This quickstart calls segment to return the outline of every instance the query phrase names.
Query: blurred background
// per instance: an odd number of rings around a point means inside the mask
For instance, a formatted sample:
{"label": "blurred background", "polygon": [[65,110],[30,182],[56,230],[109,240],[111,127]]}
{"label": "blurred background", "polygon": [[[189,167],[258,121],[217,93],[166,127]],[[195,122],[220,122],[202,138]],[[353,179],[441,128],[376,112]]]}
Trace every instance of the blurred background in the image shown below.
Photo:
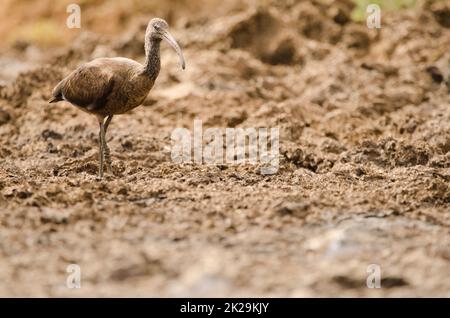
{"label": "blurred background", "polygon": [[[181,25],[193,19],[200,19],[219,17],[234,11],[241,10],[253,5],[269,6],[277,1],[263,0],[258,1],[250,0],[232,0],[228,1],[210,0],[196,0],[192,1],[178,0],[157,1],[149,0],[82,0],[78,1],[62,0],[41,0],[37,1],[27,0],[3,0],[0,9],[0,36],[3,40],[0,45],[5,46],[13,45],[18,42],[23,42],[44,47],[67,45],[80,31],[87,31],[116,36],[125,31],[140,17],[160,16],[167,20],[170,24]],[[343,2],[354,3],[354,7],[351,13],[351,18],[357,21],[363,20],[365,16],[365,9],[369,3],[379,4],[382,10],[398,10],[417,6],[420,0],[350,0]],[[77,3],[82,8],[82,30],[64,28],[68,15],[66,11],[68,4]],[[326,0],[310,1],[331,5],[334,1]],[[295,1],[281,1],[278,3],[295,3]]]}

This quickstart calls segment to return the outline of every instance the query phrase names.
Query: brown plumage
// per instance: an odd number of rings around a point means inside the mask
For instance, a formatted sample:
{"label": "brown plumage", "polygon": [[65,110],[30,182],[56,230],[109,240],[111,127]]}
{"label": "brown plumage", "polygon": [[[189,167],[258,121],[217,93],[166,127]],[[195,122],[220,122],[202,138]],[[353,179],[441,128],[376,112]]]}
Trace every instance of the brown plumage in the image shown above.
{"label": "brown plumage", "polygon": [[160,70],[160,42],[164,39],[173,47],[180,57],[182,68],[186,68],[182,51],[176,41],[168,31],[168,25],[164,20],[156,18],[150,21],[147,28],[145,38],[145,46],[146,62],[142,64],[127,58],[118,57],[114,58],[100,58],[82,65],[56,85],[52,93],[52,99],[48,102],[52,103],[65,100],[86,112],[96,115],[99,122],[100,157],[99,176],[102,179],[104,160],[108,171],[112,173],[110,154],[105,137],[106,131],[114,115],[124,113],[142,104],[154,84]]}

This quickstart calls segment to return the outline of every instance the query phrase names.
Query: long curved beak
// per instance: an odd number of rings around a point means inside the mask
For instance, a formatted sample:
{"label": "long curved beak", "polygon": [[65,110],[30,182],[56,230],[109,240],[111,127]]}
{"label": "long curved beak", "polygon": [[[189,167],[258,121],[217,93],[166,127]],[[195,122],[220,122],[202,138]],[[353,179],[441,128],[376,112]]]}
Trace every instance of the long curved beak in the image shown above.
{"label": "long curved beak", "polygon": [[182,50],[177,42],[174,38],[168,31],[164,30],[161,34],[164,39],[171,45],[178,55],[180,59],[180,61],[183,71],[185,68],[185,61]]}

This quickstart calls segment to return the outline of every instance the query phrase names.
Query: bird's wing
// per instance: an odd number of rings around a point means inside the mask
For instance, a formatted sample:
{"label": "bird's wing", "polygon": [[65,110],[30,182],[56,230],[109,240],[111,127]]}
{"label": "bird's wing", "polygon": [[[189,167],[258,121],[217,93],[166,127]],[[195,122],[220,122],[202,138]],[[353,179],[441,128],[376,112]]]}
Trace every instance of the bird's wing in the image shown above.
{"label": "bird's wing", "polygon": [[115,82],[113,73],[96,65],[88,63],[79,67],[60,83],[55,89],[61,93],[63,99],[79,107],[85,108],[89,111],[94,111],[101,108],[106,104],[107,100],[113,89]]}

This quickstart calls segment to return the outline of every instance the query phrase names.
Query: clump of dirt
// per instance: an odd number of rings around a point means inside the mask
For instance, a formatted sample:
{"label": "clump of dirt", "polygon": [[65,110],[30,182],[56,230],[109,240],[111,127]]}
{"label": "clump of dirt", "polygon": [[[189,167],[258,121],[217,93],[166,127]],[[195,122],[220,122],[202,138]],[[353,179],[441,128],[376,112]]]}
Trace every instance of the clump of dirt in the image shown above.
{"label": "clump of dirt", "polygon": [[4,87],[0,87],[0,98],[8,102],[8,104],[17,107],[22,107],[34,92],[41,92],[43,97],[50,95],[46,92],[51,88],[51,83],[61,78],[63,73],[60,69],[48,66],[46,66],[28,72],[24,72],[18,75],[15,81]]}
{"label": "clump of dirt", "polygon": [[262,61],[273,65],[282,64],[296,64],[300,62],[300,58],[298,55],[297,48],[300,44],[295,37],[290,36],[284,32],[287,28],[282,19],[268,9],[258,9],[247,16],[233,26],[228,35],[231,40],[231,48],[236,49],[243,49],[250,52]]}
{"label": "clump of dirt", "polygon": [[450,4],[442,2],[438,2],[431,5],[431,11],[435,17],[438,23],[447,28],[450,28]]}
{"label": "clump of dirt", "polygon": [[[188,9],[158,8],[171,16],[171,30],[185,51],[187,70],[181,73],[176,55],[165,43],[162,47],[162,69],[155,86],[142,106],[123,116],[115,116],[107,135],[115,173],[98,181],[98,131],[96,119],[67,103],[47,104],[52,88],[76,66],[97,57],[121,55],[143,61],[143,35],[149,15],[132,16],[130,10],[113,14],[128,30],[112,38],[83,30],[68,47],[41,52],[30,43],[5,49],[19,63],[34,62],[16,77],[1,76],[0,94],[0,295],[20,296],[448,296],[450,225],[450,72],[450,30],[446,24],[447,2],[426,3],[417,9],[383,13],[382,29],[370,29],[350,19],[354,2],[342,1],[276,1],[217,4],[215,16],[197,14]],[[280,128],[278,169],[274,175],[261,174],[261,164],[223,164],[177,163],[171,160],[171,134],[176,127],[188,128],[193,134],[195,118],[202,120],[204,130],[217,127],[225,137],[225,128]],[[65,288],[68,264],[79,264],[82,271],[82,289]],[[381,290],[366,287],[367,270],[372,263],[381,266]]]}

